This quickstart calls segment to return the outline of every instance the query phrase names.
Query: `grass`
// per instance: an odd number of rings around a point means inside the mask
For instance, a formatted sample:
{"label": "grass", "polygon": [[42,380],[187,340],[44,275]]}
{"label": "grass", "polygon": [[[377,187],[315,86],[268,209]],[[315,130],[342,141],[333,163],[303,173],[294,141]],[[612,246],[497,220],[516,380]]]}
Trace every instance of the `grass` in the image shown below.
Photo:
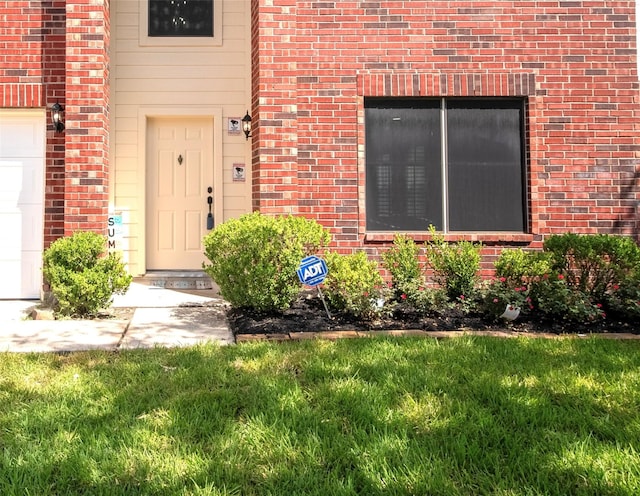
{"label": "grass", "polygon": [[389,338],[273,344],[262,342],[229,347],[205,346],[184,349],[70,354],[0,354],[0,495],[156,495],[437,495],[640,495],[640,343],[592,339],[583,340],[499,339],[466,337],[443,341]]}

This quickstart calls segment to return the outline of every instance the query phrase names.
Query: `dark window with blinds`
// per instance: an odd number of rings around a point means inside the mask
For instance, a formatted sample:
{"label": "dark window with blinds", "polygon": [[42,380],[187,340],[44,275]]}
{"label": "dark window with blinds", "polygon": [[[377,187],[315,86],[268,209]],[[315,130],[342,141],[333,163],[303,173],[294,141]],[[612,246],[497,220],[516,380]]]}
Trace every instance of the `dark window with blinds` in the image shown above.
{"label": "dark window with blinds", "polygon": [[148,0],[148,36],[153,37],[213,37],[213,0]]}
{"label": "dark window with blinds", "polygon": [[441,231],[524,231],[526,215],[524,140],[524,101],[519,99],[367,99],[365,104],[366,132],[366,205],[367,229],[371,231],[425,231],[431,224]]}

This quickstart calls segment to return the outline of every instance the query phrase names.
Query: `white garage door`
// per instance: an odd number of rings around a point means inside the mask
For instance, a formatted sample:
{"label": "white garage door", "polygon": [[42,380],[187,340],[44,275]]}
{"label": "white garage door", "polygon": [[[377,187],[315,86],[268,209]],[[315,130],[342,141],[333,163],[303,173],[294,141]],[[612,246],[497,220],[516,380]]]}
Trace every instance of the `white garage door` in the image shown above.
{"label": "white garage door", "polygon": [[0,236],[0,299],[39,298],[42,280],[41,271],[43,244],[43,212],[46,117],[44,109],[0,109],[0,228],[3,232]]}

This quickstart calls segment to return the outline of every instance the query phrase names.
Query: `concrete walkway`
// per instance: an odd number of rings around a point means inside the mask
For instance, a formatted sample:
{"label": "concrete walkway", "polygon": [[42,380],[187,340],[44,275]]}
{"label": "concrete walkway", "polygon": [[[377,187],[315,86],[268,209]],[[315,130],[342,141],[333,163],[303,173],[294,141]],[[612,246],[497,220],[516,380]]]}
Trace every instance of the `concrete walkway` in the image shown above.
{"label": "concrete walkway", "polygon": [[36,301],[0,301],[0,352],[62,352],[97,349],[114,351],[122,349],[189,346],[209,341],[230,345],[235,342],[226,319],[227,303],[219,297],[215,291],[178,291],[133,283],[125,295],[115,295],[112,307],[117,318],[90,320],[27,320],[30,311],[40,303]]}
{"label": "concrete walkway", "polygon": [[[125,349],[190,346],[209,341],[227,345],[236,342],[226,319],[227,303],[219,297],[215,290],[173,290],[133,283],[126,295],[116,295],[112,307],[116,318],[89,320],[28,320],[28,315],[40,302],[19,300],[15,301],[0,300],[0,352],[61,352],[97,349],[113,351]],[[400,331],[350,331],[306,332],[275,334],[237,335],[237,342],[261,340],[280,341],[321,338],[326,339],[355,338],[384,334],[395,336],[419,336],[437,338],[458,337],[466,333],[459,331],[425,331],[417,329]],[[506,338],[522,336],[521,332],[506,331],[468,331],[473,334]],[[640,334],[615,334],[599,334],[602,338],[640,340]],[[553,334],[536,333],[526,335],[530,337],[553,339],[564,337]],[[587,338],[587,335],[575,335],[574,338]]]}

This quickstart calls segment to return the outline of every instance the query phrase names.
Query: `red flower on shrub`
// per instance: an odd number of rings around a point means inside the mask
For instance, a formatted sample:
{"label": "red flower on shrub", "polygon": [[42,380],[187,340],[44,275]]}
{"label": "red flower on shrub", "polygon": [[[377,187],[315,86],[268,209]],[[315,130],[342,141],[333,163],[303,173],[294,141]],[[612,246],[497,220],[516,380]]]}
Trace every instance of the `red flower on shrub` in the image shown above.
{"label": "red flower on shrub", "polygon": [[401,299],[405,300],[407,299],[407,295],[404,293],[402,294],[401,295]]}
{"label": "red flower on shrub", "polygon": [[558,274],[558,278],[559,280],[563,280],[564,279],[564,275],[562,274]]}
{"label": "red flower on shrub", "polygon": [[501,283],[502,281],[502,283],[506,282],[506,278],[505,277],[501,277],[499,279]]}
{"label": "red flower on shrub", "polygon": [[465,300],[465,296],[464,295],[460,295],[459,299],[461,300]]}

